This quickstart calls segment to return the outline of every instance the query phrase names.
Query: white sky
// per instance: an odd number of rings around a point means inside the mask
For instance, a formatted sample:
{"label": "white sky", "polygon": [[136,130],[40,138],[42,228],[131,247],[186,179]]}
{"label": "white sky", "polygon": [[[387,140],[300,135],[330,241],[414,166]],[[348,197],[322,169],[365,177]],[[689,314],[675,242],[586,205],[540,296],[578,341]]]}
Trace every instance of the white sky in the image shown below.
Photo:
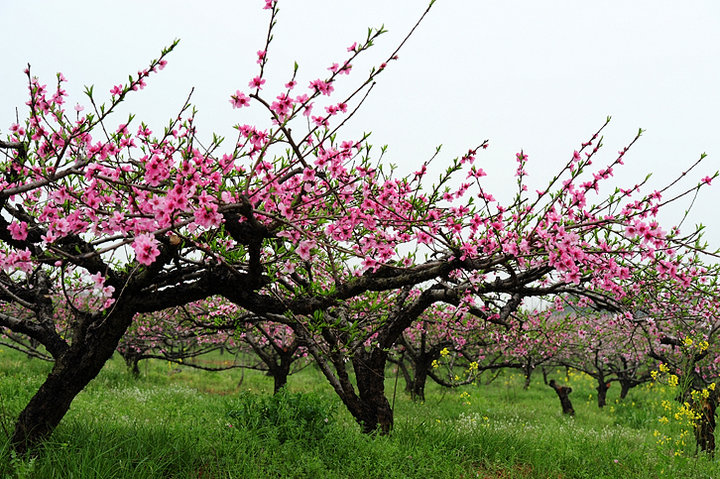
{"label": "white sky", "polygon": [[[623,185],[633,184],[652,171],[655,187],[664,184],[705,152],[710,155],[701,170],[693,173],[689,186],[720,168],[720,1],[691,1],[636,0],[584,1],[438,0],[426,20],[384,74],[358,116],[348,125],[347,134],[371,131],[373,145],[389,144],[388,160],[410,173],[442,143],[444,162],[489,138],[491,147],[478,157],[497,198],[513,190],[514,154],[522,148],[530,156],[529,173],[538,187],[601,125],[608,114],[614,118],[605,136],[605,157],[607,161],[642,128],[648,130],[626,158],[627,166],[615,174]],[[235,90],[248,91],[247,82],[258,73],[255,52],[263,47],[268,17],[263,0],[210,1],[128,0],[121,2],[66,0],[53,2],[0,0],[0,40],[4,46],[0,96],[0,134],[4,135],[26,99],[25,65],[30,62],[33,74],[52,86],[55,72],[64,72],[72,103],[86,104],[82,86],[94,84],[98,100],[108,100],[110,89],[144,66],[175,38],[182,39],[165,70],[150,80],[147,89],[127,100],[127,109],[159,131],[176,112],[192,86],[201,135],[216,132],[232,138],[232,124],[253,122],[249,109],[233,110],[227,99]],[[281,12],[271,48],[266,93],[276,93],[289,78],[294,60],[300,64],[299,87],[327,74],[326,67],[345,58],[347,45],[365,37],[367,27],[384,25],[388,30],[364,62],[356,62],[352,75],[336,87],[355,85],[398,44],[427,6],[421,0],[280,0]],[[720,179],[698,199],[690,222],[707,224],[707,240],[720,248]],[[678,222],[682,207],[662,218],[667,226]]]}

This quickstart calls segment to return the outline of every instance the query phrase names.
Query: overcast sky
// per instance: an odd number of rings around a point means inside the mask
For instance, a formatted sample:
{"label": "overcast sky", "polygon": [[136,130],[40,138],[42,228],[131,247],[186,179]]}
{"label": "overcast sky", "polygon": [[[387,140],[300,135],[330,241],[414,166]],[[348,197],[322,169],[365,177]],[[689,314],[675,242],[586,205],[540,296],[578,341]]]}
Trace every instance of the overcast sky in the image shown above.
{"label": "overcast sky", "polygon": [[[437,0],[428,17],[384,74],[360,113],[348,126],[347,135],[372,130],[372,144],[389,145],[388,158],[406,173],[431,156],[437,145],[444,144],[441,161],[447,161],[489,138],[491,147],[479,157],[497,196],[513,188],[514,154],[522,148],[530,156],[529,172],[538,187],[612,114],[613,120],[605,135],[605,159],[609,161],[642,127],[647,132],[626,158],[627,166],[616,173],[620,183],[633,184],[652,171],[654,186],[662,186],[705,152],[710,156],[701,170],[692,174],[691,185],[720,168],[720,1],[585,1]],[[58,70],[68,78],[72,104],[87,104],[82,86],[93,84],[100,100],[108,100],[110,89],[144,66],[175,38],[182,39],[164,71],[150,80],[146,89],[128,100],[126,108],[158,130],[174,115],[193,86],[199,132],[231,135],[232,124],[252,122],[249,110],[233,110],[227,100],[235,90],[248,91],[247,82],[257,74],[256,53],[264,45],[268,14],[261,0],[187,2],[163,0],[110,2],[70,0],[53,2],[1,0],[3,50],[0,131],[4,136],[15,117],[15,107],[23,107],[27,90],[23,69],[30,62],[33,74],[51,85]],[[417,0],[280,0],[281,10],[269,56],[267,93],[278,91],[289,78],[294,60],[300,64],[300,86],[327,74],[326,67],[345,58],[347,46],[365,37],[367,28],[383,25],[389,30],[343,84],[349,88],[392,51],[424,11],[427,2]],[[690,222],[707,224],[710,243],[720,248],[720,179],[699,198]],[[662,219],[668,225],[679,220],[681,207]]]}

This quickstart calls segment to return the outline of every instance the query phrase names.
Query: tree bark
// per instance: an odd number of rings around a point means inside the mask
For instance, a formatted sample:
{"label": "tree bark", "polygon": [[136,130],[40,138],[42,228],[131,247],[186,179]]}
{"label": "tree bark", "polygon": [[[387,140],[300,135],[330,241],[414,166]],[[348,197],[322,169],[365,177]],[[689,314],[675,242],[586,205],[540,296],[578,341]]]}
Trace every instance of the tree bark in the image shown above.
{"label": "tree bark", "polygon": [[598,380],[598,385],[596,389],[598,393],[598,407],[603,408],[606,404],[606,400],[607,392],[610,387],[611,383],[604,381],[604,377],[601,376]]}
{"label": "tree bark", "polygon": [[626,398],[629,391],[633,386],[633,383],[629,381],[622,381],[621,379],[620,383],[621,387],[620,395],[620,399],[624,399]]}
{"label": "tree bark", "polygon": [[369,352],[361,352],[352,357],[352,362],[355,373],[360,403],[360,407],[350,411],[361,426],[364,433],[372,433],[377,431],[384,435],[389,434],[394,426],[393,412],[384,391],[385,369],[387,358],[387,352],[380,349],[374,349]]}
{"label": "tree bark", "polygon": [[121,354],[125,362],[128,369],[136,380],[140,375],[139,362],[141,358],[140,355],[132,353],[127,352]]}
{"label": "tree bark", "polygon": [[554,380],[550,380],[548,385],[554,389],[558,396],[560,400],[563,414],[567,414],[573,416],[576,414],[569,398],[569,394],[572,392],[572,388],[558,385]]}
{"label": "tree bark", "polygon": [[288,355],[279,355],[279,360],[274,365],[270,367],[269,372],[272,376],[274,381],[274,394],[277,394],[282,388],[286,386],[290,372],[290,368],[292,364],[292,354]]}
{"label": "tree bark", "polygon": [[122,312],[119,308],[102,319],[103,330],[84,331],[84,338],[74,341],[71,347],[56,359],[54,367],[42,385],[18,417],[11,443],[14,450],[23,455],[32,450],[52,433],[69,409],[73,400],[100,371],[106,362],[113,354],[123,334],[132,320],[133,313]]}
{"label": "tree bark", "polygon": [[528,359],[525,364],[523,368],[524,377],[525,377],[523,388],[524,390],[528,390],[530,386],[532,374],[534,370],[534,368],[530,359]]}
{"label": "tree bark", "polygon": [[715,447],[715,439],[714,432],[716,425],[715,415],[718,404],[718,399],[717,394],[713,391],[708,398],[702,399],[695,409],[699,412],[699,417],[696,421],[695,430],[694,430],[696,442],[696,454],[698,449],[703,452],[709,453],[710,457],[714,457]]}
{"label": "tree bark", "polygon": [[430,365],[427,361],[423,360],[425,358],[421,358],[415,362],[414,380],[412,384],[411,395],[411,399],[415,401],[425,402],[424,390],[427,382],[428,372]]}

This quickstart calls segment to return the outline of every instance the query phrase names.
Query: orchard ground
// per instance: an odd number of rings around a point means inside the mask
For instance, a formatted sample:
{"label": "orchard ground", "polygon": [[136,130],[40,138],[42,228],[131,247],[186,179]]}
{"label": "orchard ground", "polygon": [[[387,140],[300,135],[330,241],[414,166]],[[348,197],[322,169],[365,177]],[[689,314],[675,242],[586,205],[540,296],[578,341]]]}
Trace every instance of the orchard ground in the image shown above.
{"label": "orchard ground", "polygon": [[[660,385],[635,387],[624,401],[617,401],[618,391],[611,388],[606,409],[597,409],[593,379],[581,374],[556,370],[549,376],[572,387],[576,417],[563,416],[555,393],[536,372],[529,390],[523,390],[523,375],[506,369],[495,381],[448,390],[429,384],[425,403],[413,403],[403,391],[402,377],[397,383],[395,367],[387,369],[386,392],[394,402],[396,416],[395,429],[389,437],[363,435],[318,370],[311,366],[290,378],[287,392],[272,399],[272,379],[254,371],[233,370],[213,374],[158,361],[141,362],[141,377],[134,380],[117,354],[105,367],[99,376],[77,397],[66,417],[35,458],[20,458],[9,451],[9,439],[15,418],[47,374],[50,365],[7,349],[0,349],[0,422],[2,426],[0,470],[1,477],[84,478],[151,478],[346,477],[359,478],[430,477],[533,478],[628,477],[709,478],[720,477],[720,464],[694,452],[694,441],[673,421],[662,421],[668,414],[662,401],[673,401],[671,391]],[[215,362],[234,359],[226,355],[204,359]]]}

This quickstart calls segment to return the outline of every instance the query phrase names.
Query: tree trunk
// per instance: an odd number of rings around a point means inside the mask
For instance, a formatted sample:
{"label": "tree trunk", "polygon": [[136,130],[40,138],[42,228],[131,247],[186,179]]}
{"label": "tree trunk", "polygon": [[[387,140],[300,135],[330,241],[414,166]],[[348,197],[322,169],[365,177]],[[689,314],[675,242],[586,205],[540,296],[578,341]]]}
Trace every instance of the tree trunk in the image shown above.
{"label": "tree trunk", "polygon": [[694,433],[696,441],[696,454],[698,449],[703,452],[707,453],[714,458],[715,444],[714,432],[716,424],[715,416],[717,407],[717,395],[714,391],[708,398],[702,400],[695,408],[699,414],[699,418],[696,421]]}
{"label": "tree trunk", "polygon": [[131,373],[134,378],[139,378],[140,374],[139,365],[140,357],[138,354],[130,353],[121,353],[124,360],[128,369]]}
{"label": "tree trunk", "polygon": [[23,455],[37,446],[52,433],[69,409],[72,401],[100,371],[106,362],[113,354],[121,338],[133,317],[132,313],[123,314],[119,308],[102,320],[103,330],[85,331],[83,337],[74,341],[71,347],[55,360],[54,367],[42,385],[18,417],[11,443],[14,450]]}
{"label": "tree trunk", "polygon": [[274,394],[277,394],[287,383],[288,378],[290,373],[290,367],[292,363],[292,357],[287,358],[287,357],[280,356],[279,360],[269,371],[273,378],[274,382]]}
{"label": "tree trunk", "polygon": [[401,357],[401,360],[397,363],[403,376],[405,383],[405,392],[412,396],[413,386],[414,381],[413,381],[412,377],[409,372],[406,364],[403,357]]}
{"label": "tree trunk", "polygon": [[563,414],[567,414],[573,416],[576,414],[569,398],[569,394],[572,392],[572,388],[558,385],[554,380],[550,380],[548,385],[554,389],[558,396],[560,400]]}
{"label": "tree trunk", "polygon": [[69,409],[71,403],[78,393],[97,375],[111,355],[114,348],[111,348],[109,353],[100,350],[77,352],[71,350],[61,358],[57,360],[53,369],[43,384],[21,413],[17,421],[12,441],[13,446],[16,452],[24,454],[50,435]]}
{"label": "tree trunk", "polygon": [[603,408],[606,404],[606,398],[607,392],[610,387],[611,383],[604,382],[604,378],[602,376],[598,382],[596,389],[598,393],[598,407]]}
{"label": "tree trunk", "polygon": [[360,401],[359,407],[351,411],[357,422],[361,424],[364,433],[372,433],[378,431],[382,434],[389,434],[394,424],[393,412],[384,390],[384,373],[388,353],[379,349],[374,349],[368,353],[358,353],[351,359],[355,373]]}
{"label": "tree trunk", "polygon": [[532,374],[534,370],[529,360],[523,369],[524,376],[525,378],[523,388],[524,390],[528,390],[530,386]]}
{"label": "tree trunk", "polygon": [[415,364],[415,373],[411,391],[411,399],[414,401],[418,401],[425,402],[424,390],[426,385],[429,365],[426,361],[419,359]]}
{"label": "tree trunk", "polygon": [[626,398],[629,391],[633,386],[632,382],[628,381],[622,381],[621,379],[620,383],[621,387],[620,395],[620,399],[624,399]]}

